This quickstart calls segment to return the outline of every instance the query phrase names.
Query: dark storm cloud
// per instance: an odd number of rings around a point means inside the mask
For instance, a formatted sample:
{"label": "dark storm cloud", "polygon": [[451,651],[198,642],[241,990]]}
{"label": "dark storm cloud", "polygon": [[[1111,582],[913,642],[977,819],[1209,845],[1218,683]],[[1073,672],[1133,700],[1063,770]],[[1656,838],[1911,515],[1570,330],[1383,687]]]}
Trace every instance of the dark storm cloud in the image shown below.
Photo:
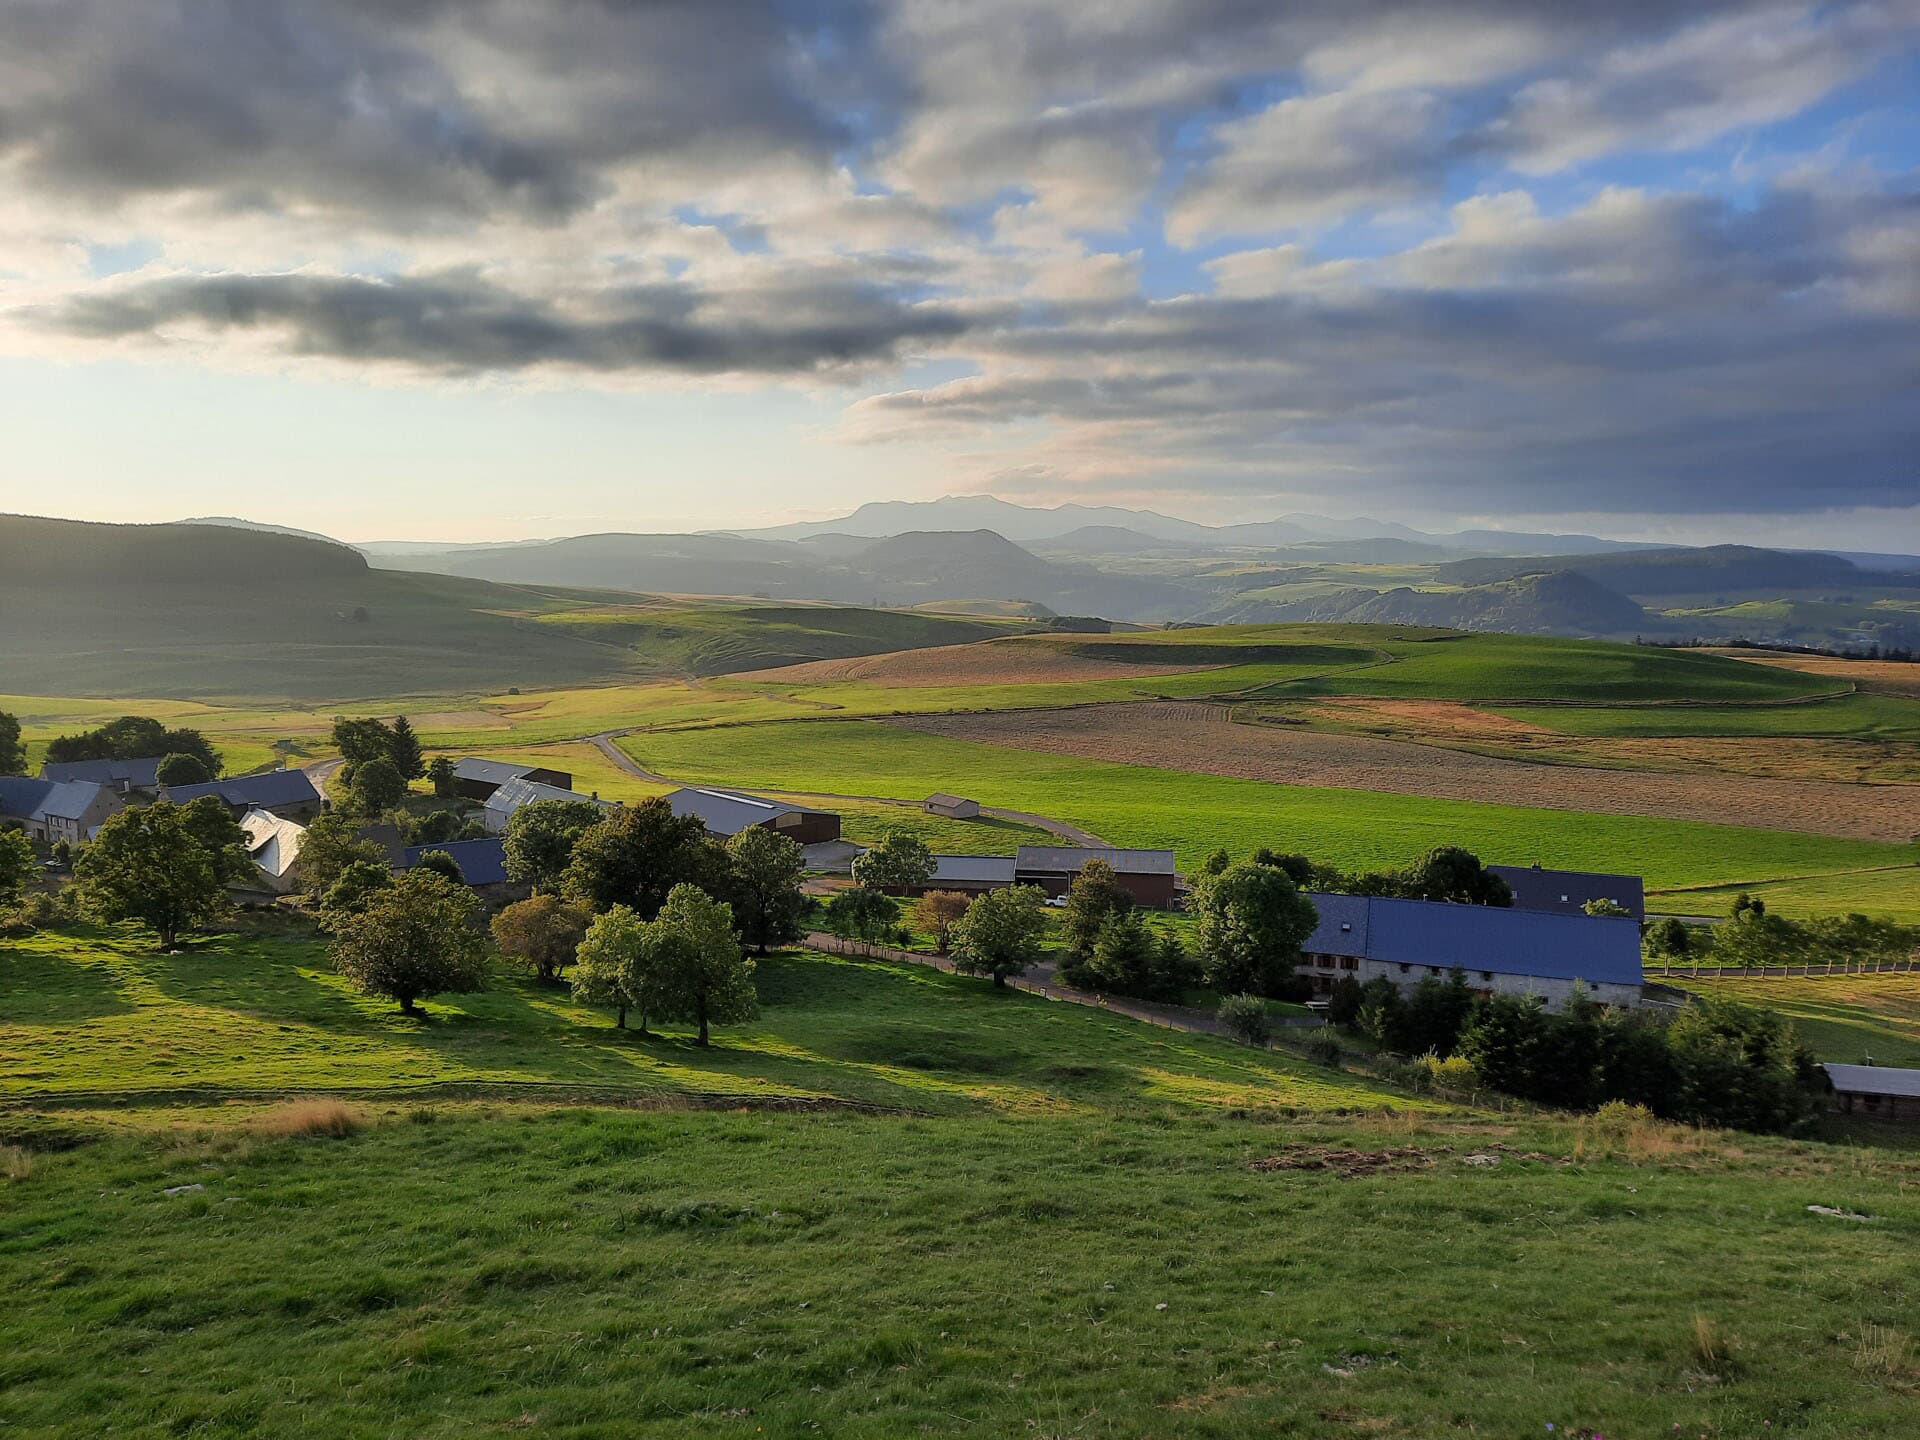
{"label": "dark storm cloud", "polygon": [[338,276],[246,275],[157,279],[77,298],[40,317],[41,325],[65,335],[98,340],[159,338],[184,331],[262,333],[293,354],[356,362],[380,362],[451,374],[506,372],[549,366],[593,372],[760,373],[804,372],[888,359],[910,345],[950,340],[963,332],[969,321],[953,307],[905,303],[877,287],[852,282],[778,283],[741,294],[711,297],[674,285],[597,289],[578,306],[524,296],[467,275],[406,277],[390,281]]}
{"label": "dark storm cloud", "polygon": [[5,0],[0,16],[0,156],[17,160],[32,183],[55,192],[102,199],[180,193],[229,210],[318,206],[353,212],[370,231],[434,216],[502,211],[549,221],[577,212],[608,191],[613,168],[646,162],[757,163],[785,155],[821,163],[845,133],[827,109],[805,96],[802,54],[769,5],[719,0],[399,0],[138,0]]}

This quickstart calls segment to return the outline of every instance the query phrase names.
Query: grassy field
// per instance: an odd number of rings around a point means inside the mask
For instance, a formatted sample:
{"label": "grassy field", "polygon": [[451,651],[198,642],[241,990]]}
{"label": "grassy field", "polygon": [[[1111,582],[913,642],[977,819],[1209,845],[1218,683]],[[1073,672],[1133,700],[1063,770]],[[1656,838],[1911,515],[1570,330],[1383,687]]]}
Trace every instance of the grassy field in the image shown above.
{"label": "grassy field", "polygon": [[1600,707],[1560,706],[1545,707],[1499,706],[1494,711],[1509,718],[1583,737],[1746,736],[1831,738],[1898,741],[1920,740],[1920,699],[1862,693],[1801,704],[1770,706],[1640,706]]}
{"label": "grassy field", "polygon": [[1858,1064],[1869,1057],[1880,1065],[1920,1067],[1920,973],[1886,973],[1828,977],[1679,979],[1673,982],[1696,993],[1729,997],[1778,1011],[1792,1018],[1797,1031],[1822,1060]]}
{"label": "grassy field", "polygon": [[714,1049],[702,1052],[677,1028],[649,1039],[613,1028],[612,1014],[575,1006],[568,992],[503,973],[491,992],[427,1003],[431,1023],[409,1021],[391,1004],[362,997],[330,970],[321,941],[303,934],[233,934],[206,938],[178,955],[155,954],[147,932],[120,927],[15,940],[0,959],[8,1002],[0,1017],[0,1099],[41,1098],[82,1091],[169,1096],[314,1088],[386,1092],[449,1084],[585,1087],[632,1094],[831,1098],[924,1111],[1036,1108],[1171,1099],[1216,1106],[1373,1107],[1407,1103],[1360,1080],[1204,1037],[1154,1031],[1088,1010],[1006,993],[981,997],[990,985],[913,966],[891,966],[813,955],[769,957],[758,973],[762,1020],[724,1031]]}
{"label": "grassy field", "polygon": [[1635,869],[1654,886],[1732,882],[1905,863],[1915,857],[1910,846],[1630,816],[1540,810],[1363,791],[1306,788],[1052,755],[929,736],[875,722],[812,721],[632,735],[620,742],[643,766],[695,782],[864,795],[916,795],[956,788],[988,804],[1029,809],[1076,823],[1117,844],[1173,846],[1186,867],[1218,845],[1243,854],[1261,844],[1300,851],[1349,868],[1405,863],[1438,844],[1463,844],[1490,860],[1601,870]]}
{"label": "grassy field", "polygon": [[1647,904],[1650,913],[1686,915],[1726,915],[1742,890],[1765,900],[1772,909],[1787,915],[1841,915],[1856,912],[1920,925],[1920,867],[1904,865],[1897,868],[1754,883],[1648,893]]}
{"label": "grassy field", "polygon": [[[297,935],[222,936],[165,957],[128,932],[29,939],[0,956],[0,1289],[0,1426],[20,1435],[448,1437],[478,1434],[1228,1436],[1712,1435],[1847,1440],[1908,1435],[1920,1373],[1911,1331],[1920,1289],[1920,1203],[1899,1153],[1645,1127],[1614,1136],[1552,1117],[1505,1119],[1422,1106],[1358,1078],[916,968],[787,955],[761,969],[762,1017],[699,1053],[679,1031],[644,1040],[528,981],[442,1004],[418,1022],[348,992]],[[1871,1217],[1863,1224],[1808,1214],[1816,1202]],[[315,1088],[345,1100],[284,1105],[282,1095]],[[814,1104],[813,1114],[746,1107],[782,1098]],[[459,1099],[436,1081],[498,1092]]]}

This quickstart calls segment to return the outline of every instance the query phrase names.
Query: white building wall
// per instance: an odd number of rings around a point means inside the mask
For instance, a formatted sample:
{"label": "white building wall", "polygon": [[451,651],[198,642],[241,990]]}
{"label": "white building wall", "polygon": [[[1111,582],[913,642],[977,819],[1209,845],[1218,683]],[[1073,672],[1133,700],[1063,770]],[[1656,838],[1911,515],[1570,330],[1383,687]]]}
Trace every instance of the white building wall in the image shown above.
{"label": "white building wall", "polygon": [[[1426,977],[1445,982],[1451,973],[1447,967],[1393,963],[1346,957],[1309,955],[1299,974],[1332,982],[1349,975],[1363,985],[1377,977],[1384,977],[1408,994]],[[1475,991],[1540,997],[1549,1011],[1560,1011],[1573,994],[1576,980],[1467,969],[1463,972],[1466,985]],[[1639,986],[1600,982],[1585,982],[1588,999],[1597,1004],[1621,1008],[1635,1007],[1643,1002]]]}

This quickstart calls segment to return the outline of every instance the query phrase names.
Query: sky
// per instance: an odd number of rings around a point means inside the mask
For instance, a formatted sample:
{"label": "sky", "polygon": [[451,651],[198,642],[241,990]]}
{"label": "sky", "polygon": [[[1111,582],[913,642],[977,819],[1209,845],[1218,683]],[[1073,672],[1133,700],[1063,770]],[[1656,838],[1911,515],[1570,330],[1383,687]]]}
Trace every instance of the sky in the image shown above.
{"label": "sky", "polygon": [[1024,504],[1117,503],[1223,523],[1302,512],[1375,515],[1430,529],[1489,527],[1920,552],[1920,0],[1547,6],[1532,0],[1075,0],[839,0],[0,0],[0,510],[136,521],[233,514],[362,539],[488,540],[597,531],[740,527],[838,515],[867,500],[989,493]]}

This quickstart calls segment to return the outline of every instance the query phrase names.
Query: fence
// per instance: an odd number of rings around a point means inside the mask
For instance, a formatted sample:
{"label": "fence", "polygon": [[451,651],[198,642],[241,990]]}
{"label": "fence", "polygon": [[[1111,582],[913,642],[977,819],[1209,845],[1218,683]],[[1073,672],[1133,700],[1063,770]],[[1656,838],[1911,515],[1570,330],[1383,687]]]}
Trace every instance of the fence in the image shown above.
{"label": "fence", "polygon": [[1787,966],[1746,967],[1684,966],[1667,963],[1656,969],[1648,966],[1644,974],[1683,978],[1786,978],[1840,976],[1888,973],[1909,973],[1920,971],[1920,960],[1910,958],[1869,961],[1831,961],[1823,965],[1814,964]]}

